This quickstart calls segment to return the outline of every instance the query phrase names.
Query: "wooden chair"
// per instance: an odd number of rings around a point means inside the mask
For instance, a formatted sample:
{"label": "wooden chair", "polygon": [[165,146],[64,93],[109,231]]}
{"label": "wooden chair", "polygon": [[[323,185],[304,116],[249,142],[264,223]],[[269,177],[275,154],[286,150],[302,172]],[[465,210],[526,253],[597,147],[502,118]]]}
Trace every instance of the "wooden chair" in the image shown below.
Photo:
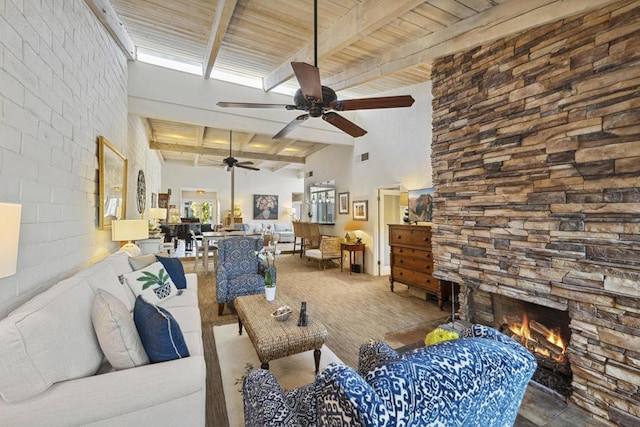
{"label": "wooden chair", "polygon": [[294,250],[293,252],[295,255],[297,243],[297,239],[300,238],[300,258],[306,250],[306,249],[319,248],[321,236],[320,231],[319,224],[306,222],[294,222]]}
{"label": "wooden chair", "polygon": [[341,246],[341,237],[336,237],[322,236],[320,243],[318,248],[310,248],[305,250],[305,255],[307,258],[307,264],[312,259],[317,260],[319,268],[326,268],[326,261],[330,261],[334,259],[340,259],[342,255]]}

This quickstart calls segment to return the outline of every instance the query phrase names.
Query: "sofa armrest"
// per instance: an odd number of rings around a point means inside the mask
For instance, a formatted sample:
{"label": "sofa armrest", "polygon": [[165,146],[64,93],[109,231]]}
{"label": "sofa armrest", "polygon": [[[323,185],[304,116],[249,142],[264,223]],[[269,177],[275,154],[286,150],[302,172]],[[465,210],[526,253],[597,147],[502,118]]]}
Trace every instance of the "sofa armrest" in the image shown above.
{"label": "sofa armrest", "polygon": [[299,426],[294,410],[289,405],[282,389],[277,380],[270,371],[261,369],[252,371],[244,377],[243,384],[243,394],[245,425],[248,427],[262,427]]}
{"label": "sofa armrest", "polygon": [[186,281],[187,285],[187,289],[192,289],[197,290],[198,288],[198,283],[197,274],[195,273],[186,273],[185,276]]}
{"label": "sofa armrest", "polygon": [[135,418],[135,413],[153,408],[154,419],[167,420],[182,417],[186,425],[204,425],[205,421],[206,368],[203,356],[192,356],[186,358],[113,372],[57,383],[41,394],[21,402],[7,403],[0,399],[0,425],[22,426],[45,425],[84,425],[103,422],[122,425]]}

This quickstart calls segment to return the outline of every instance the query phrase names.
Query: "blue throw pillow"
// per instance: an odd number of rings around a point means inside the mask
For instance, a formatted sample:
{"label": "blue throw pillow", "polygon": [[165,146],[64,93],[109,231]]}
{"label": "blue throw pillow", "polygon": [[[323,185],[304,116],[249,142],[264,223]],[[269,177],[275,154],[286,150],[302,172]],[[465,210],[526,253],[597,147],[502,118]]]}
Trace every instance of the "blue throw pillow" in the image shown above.
{"label": "blue throw pillow", "polygon": [[144,348],[148,356],[151,363],[163,362],[190,356],[181,330],[178,324],[172,315],[165,309],[146,302],[141,296],[138,296],[135,303],[133,316],[136,327]]}
{"label": "blue throw pillow", "polygon": [[184,269],[181,261],[179,258],[175,258],[156,256],[157,260],[161,262],[169,276],[173,282],[177,289],[186,289],[187,287]]}

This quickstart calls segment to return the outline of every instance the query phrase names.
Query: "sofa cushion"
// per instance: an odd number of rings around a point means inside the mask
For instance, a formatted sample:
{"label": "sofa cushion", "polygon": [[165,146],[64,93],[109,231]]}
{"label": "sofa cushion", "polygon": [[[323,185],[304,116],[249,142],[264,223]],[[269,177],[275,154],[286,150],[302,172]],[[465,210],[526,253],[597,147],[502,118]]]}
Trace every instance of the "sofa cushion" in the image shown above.
{"label": "sofa cushion", "polygon": [[57,382],[93,375],[99,368],[104,357],[93,328],[90,315],[94,292],[85,280],[75,277],[60,282],[30,300],[0,321],[0,390],[0,394],[7,402],[16,402],[39,394]]}
{"label": "sofa cushion", "polygon": [[130,273],[125,274],[124,277],[128,285],[136,296],[143,295],[151,303],[156,304],[168,298],[175,296],[179,292],[161,262],[157,262],[141,270],[134,271]]}
{"label": "sofa cushion", "polygon": [[129,263],[134,271],[143,269],[154,263],[158,261],[154,254],[146,254],[137,256],[129,257]]}
{"label": "sofa cushion", "polygon": [[151,363],[161,362],[188,357],[189,353],[180,327],[172,315],[168,311],[161,307],[156,306],[146,301],[139,295],[136,299],[134,310],[134,321],[143,345]]}
{"label": "sofa cushion", "polygon": [[106,291],[124,303],[130,313],[132,311],[133,307],[131,295],[131,291],[126,283],[121,283],[112,266],[108,264],[99,269],[93,269],[93,274],[89,275],[84,278],[95,292],[101,289]]}
{"label": "sofa cushion", "polygon": [[291,226],[285,223],[276,223],[275,222],[274,227],[275,232],[278,232],[291,231]]}
{"label": "sofa cushion", "polygon": [[177,289],[186,289],[187,286],[184,269],[182,262],[179,258],[175,258],[156,256],[157,260],[160,261],[171,278]]}
{"label": "sofa cushion", "polygon": [[111,366],[117,370],[127,369],[148,364],[149,360],[141,341],[130,311],[120,300],[108,292],[101,289],[96,293],[93,301],[91,315],[92,323],[102,349]]}

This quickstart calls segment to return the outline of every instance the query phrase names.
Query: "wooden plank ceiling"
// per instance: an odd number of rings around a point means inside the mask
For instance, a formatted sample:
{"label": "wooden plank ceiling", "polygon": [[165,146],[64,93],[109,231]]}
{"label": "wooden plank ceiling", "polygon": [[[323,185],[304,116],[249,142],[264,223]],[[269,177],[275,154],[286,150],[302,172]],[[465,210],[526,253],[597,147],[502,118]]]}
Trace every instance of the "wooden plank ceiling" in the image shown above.
{"label": "wooden plank ceiling", "polygon": [[[364,97],[430,80],[431,60],[523,29],[613,2],[602,0],[318,0],[318,61],[322,83],[333,88],[340,98]],[[132,44],[138,53],[148,53],[200,66],[204,78],[209,78],[212,71],[260,79],[266,91],[278,87],[293,90],[299,86],[292,74],[290,62],[301,61],[313,64],[313,0],[109,0],[85,0],[104,24],[110,12],[111,32],[126,53]],[[152,147],[160,150],[165,160],[200,165],[217,165],[228,154],[229,130],[148,119]],[[283,168],[300,169],[306,156],[322,148],[324,144],[290,139],[270,140],[272,136],[234,132],[234,156],[242,160],[252,160],[257,166],[275,170]]]}

